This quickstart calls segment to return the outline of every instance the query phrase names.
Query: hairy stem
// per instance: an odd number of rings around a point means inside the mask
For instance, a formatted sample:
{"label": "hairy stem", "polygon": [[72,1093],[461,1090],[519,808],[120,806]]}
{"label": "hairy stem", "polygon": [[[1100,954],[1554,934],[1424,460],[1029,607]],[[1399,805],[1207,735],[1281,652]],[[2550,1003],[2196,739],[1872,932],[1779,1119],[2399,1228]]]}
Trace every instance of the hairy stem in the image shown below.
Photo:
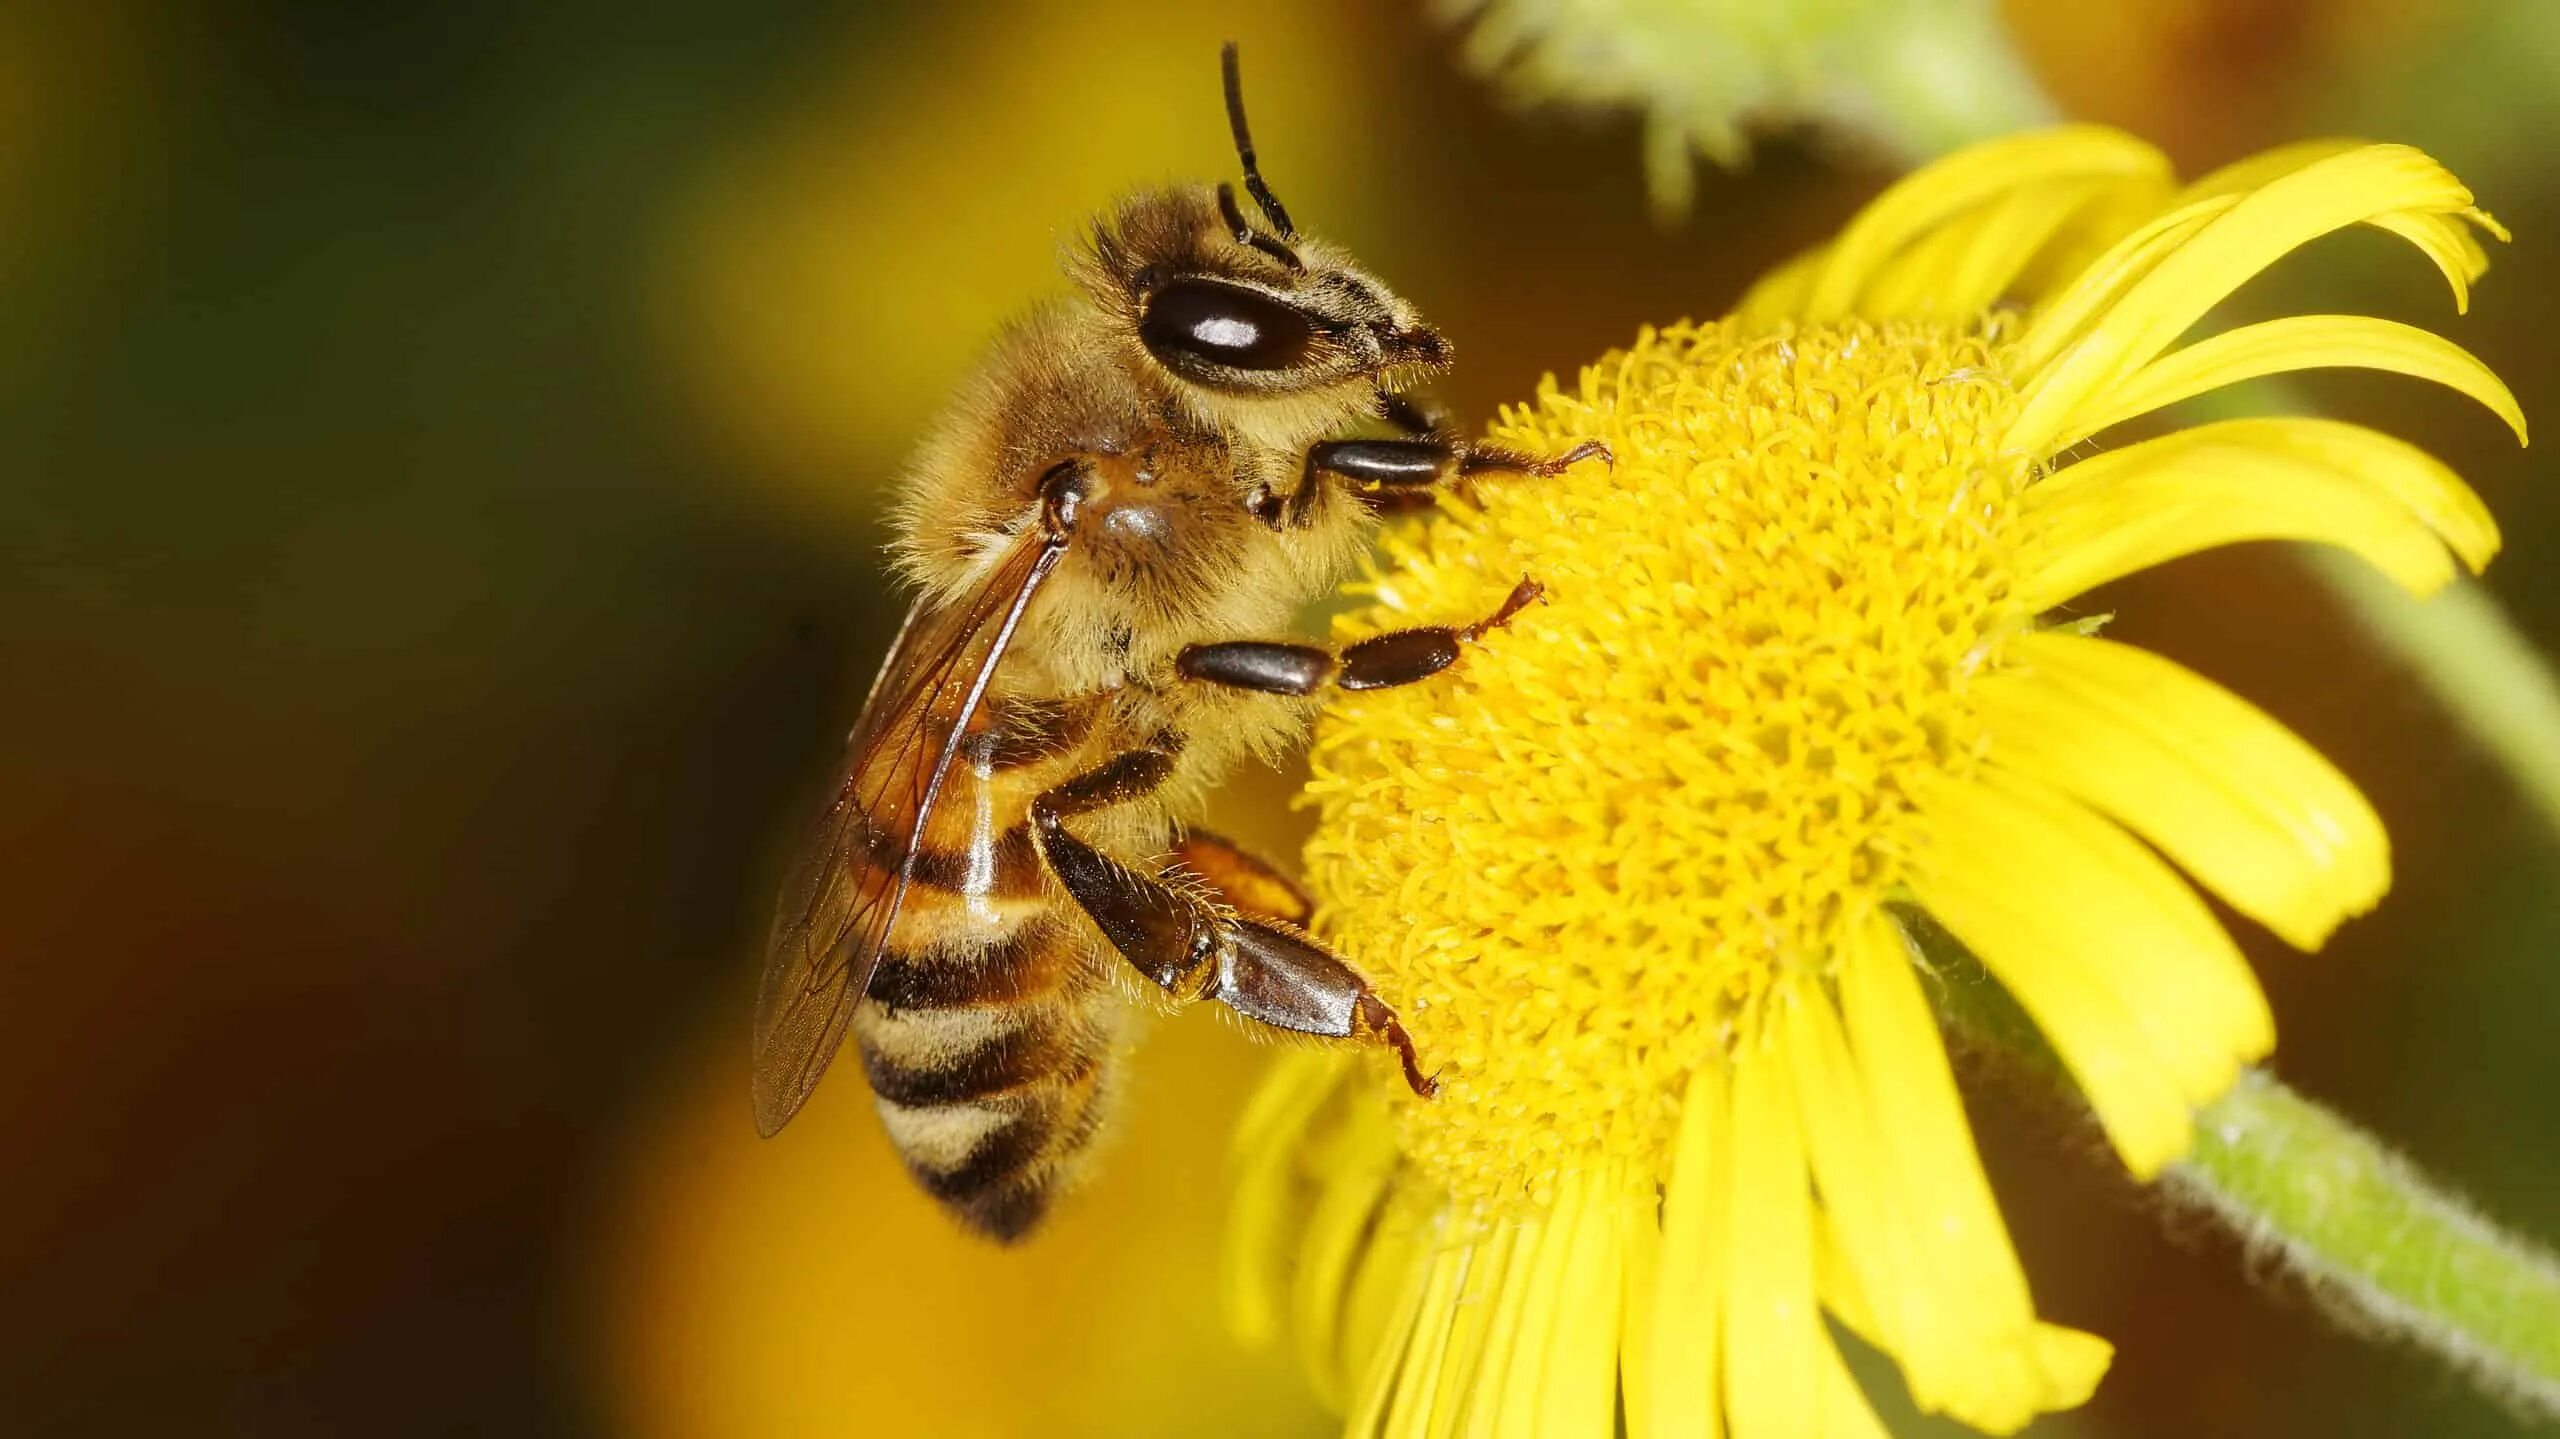
{"label": "hairy stem", "polygon": [[2548,1253],[2499,1230],[2364,1132],[2259,1071],[2249,1071],[2223,1099],[2198,1115],[2194,1150],[2162,1180],[2168,1193],[2213,1213],[2255,1251],[2279,1260],[2350,1326],[2409,1341],[2466,1371],[2484,1387],[2544,1416],[2560,1415],[2560,1270]]}
{"label": "hairy stem", "polygon": [[[2357,1333],[2405,1342],[2438,1356],[2508,1402],[2544,1416],[2560,1416],[2560,1264],[2533,1243],[2502,1232],[2371,1136],[2260,1070],[2251,1070],[2222,1098],[2196,1115],[2193,1151],[2161,1178],[2163,1193],[2214,1216],[2250,1247],[2304,1281],[2333,1319]],[[1935,990],[1940,1014],[1959,1043],[1996,1053],[2077,1097],[2063,1065],[2021,1009],[1954,938],[1914,911],[1901,916],[1939,980]]]}

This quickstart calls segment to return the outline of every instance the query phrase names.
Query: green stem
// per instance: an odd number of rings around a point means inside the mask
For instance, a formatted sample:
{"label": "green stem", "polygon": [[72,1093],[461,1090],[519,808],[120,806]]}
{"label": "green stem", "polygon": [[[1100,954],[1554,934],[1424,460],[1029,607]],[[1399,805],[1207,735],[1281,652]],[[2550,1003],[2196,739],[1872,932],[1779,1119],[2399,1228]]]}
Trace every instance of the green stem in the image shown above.
{"label": "green stem", "polygon": [[[2544,1416],[2560,1416],[2560,1263],[2525,1239],[2503,1233],[2373,1138],[2260,1070],[2249,1070],[2228,1094],[2196,1115],[2194,1148],[2160,1181],[2163,1193],[2212,1214],[2255,1251],[2276,1259],[2307,1283],[2333,1318],[2356,1332],[2401,1340],[2444,1359],[2491,1391]],[[1953,937],[1914,910],[1900,916],[1938,978],[1937,1007],[1958,1043],[1989,1050],[2076,1096],[2062,1063],[2024,1012]]]}
{"label": "green stem", "polygon": [[[2413,1343],[2530,1412],[2560,1417],[2560,1266],[2534,1244],[2499,1229],[2353,1124],[2293,1092],[2263,1070],[2247,1070],[2230,1092],[2197,1114],[2195,1149],[2160,1179],[2163,1194],[2212,1214],[2254,1250],[2285,1263],[2348,1329]],[[1938,977],[1938,1012],[1960,1044],[1991,1050],[2075,1097],[2079,1090],[2029,1016],[1947,930],[1908,908],[1901,921]]]}
{"label": "green stem", "polygon": [[2560,1270],[2547,1253],[2500,1231],[2362,1131],[2255,1069],[2197,1117],[2194,1151],[2163,1178],[2163,1189],[2214,1214],[2256,1252],[2278,1259],[2353,1328],[2366,1324],[2439,1355],[2494,1392],[2545,1416],[2560,1415]]}
{"label": "green stem", "polygon": [[2314,550],[2307,555],[2314,573],[2472,736],[2494,756],[2555,829],[2560,829],[2560,685],[2544,657],[2489,592],[2474,582],[2460,582],[2425,600],[2415,599],[2358,559],[2333,551]]}

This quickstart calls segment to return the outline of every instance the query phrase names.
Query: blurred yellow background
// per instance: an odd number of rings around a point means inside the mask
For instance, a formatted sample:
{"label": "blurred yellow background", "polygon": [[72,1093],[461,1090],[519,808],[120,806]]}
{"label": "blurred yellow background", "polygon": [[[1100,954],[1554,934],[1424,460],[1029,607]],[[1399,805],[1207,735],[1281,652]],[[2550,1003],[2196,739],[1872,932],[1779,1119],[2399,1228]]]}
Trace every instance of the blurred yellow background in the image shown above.
{"label": "blurred yellow background", "polygon": [[[1772,138],[1747,174],[1706,176],[1685,228],[1649,224],[1633,121],[1522,112],[1456,68],[1454,40],[1415,3],[620,4],[117,3],[0,8],[0,715],[0,1173],[0,1431],[48,1434],[1318,1435],[1327,1422],[1279,1359],[1237,1353],[1217,1328],[1214,1282],[1226,1126],[1265,1054],[1198,1015],[1159,1026],[1104,1172],[1030,1248],[999,1252],[959,1236],[897,1172],[857,1080],[840,1075],[780,1140],[756,1141],[745,1104],[744,1012],[776,862],[899,612],[879,563],[882,494],[937,402],[994,324],[1045,292],[1082,216],[1127,186],[1228,172],[1215,47],[1240,39],[1265,167],[1301,222],[1351,246],[1451,334],[1462,365],[1440,395],[1473,420],[1653,321],[1714,312],[1755,272],[1822,234],[1888,179],[1877,164],[1800,135]],[[2120,627],[2260,700],[2365,784],[2394,828],[2402,881],[2387,907],[2312,960],[2257,947],[2284,1032],[2278,1067],[2528,1231],[2560,1236],[2560,1063],[2544,1033],[2560,994],[2551,832],[2297,570],[2208,555],[2122,589]],[[2533,0],[2150,0],[2072,8],[2019,2],[2009,12],[2033,66],[2068,110],[2156,137],[2192,172],[2301,135],[2352,132],[2431,148],[2514,227],[2468,319],[2443,322],[2547,419],[2560,378],[2549,336],[2560,261],[2560,10]],[[2500,1433],[2512,1422],[2426,1362],[2345,1339],[2211,1234],[2167,1226],[2066,1117],[1994,1082],[1981,1087],[1988,1150],[2046,1313],[2119,1342],[2097,1402],[2039,1435]],[[2346,376],[2315,387],[2454,461],[2510,529],[2490,585],[2545,645],[2560,637],[2553,494],[2495,425],[2419,385]],[[2441,282],[2384,242],[2351,237],[2313,249],[2234,308],[2358,309],[2438,322]],[[1287,851],[1286,777],[1258,776],[1229,796],[1221,825]]]}

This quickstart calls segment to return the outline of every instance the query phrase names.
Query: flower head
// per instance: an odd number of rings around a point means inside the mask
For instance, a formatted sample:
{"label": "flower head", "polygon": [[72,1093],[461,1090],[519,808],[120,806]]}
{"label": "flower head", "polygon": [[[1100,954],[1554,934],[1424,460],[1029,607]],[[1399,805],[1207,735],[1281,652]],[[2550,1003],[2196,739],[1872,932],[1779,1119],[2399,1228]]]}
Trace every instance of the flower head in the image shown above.
{"label": "flower head", "polygon": [[2489,560],[2499,535],[2478,499],[2441,463],[2374,430],[2310,417],[2223,421],[2095,451],[2078,443],[2105,428],[2232,381],[2325,364],[2401,371],[2470,393],[2524,434],[2513,396],[2475,358],[2424,330],[2356,316],[2288,317],[2176,343],[2225,294],[2301,242],[2361,222],[2414,242],[2465,296],[2484,263],[2470,193],[2425,155],[2395,146],[2298,146],[2175,189],[2157,152],[2112,131],[2075,127],[1976,146],[1894,186],[1827,247],[1771,275],[1723,322],[1651,330],[1495,424],[1495,442],[1540,454],[1605,439],[1618,464],[1486,489],[1391,547],[1346,635],[1483,613],[1525,573],[1550,595],[1434,684],[1346,699],[1319,729],[1309,870],[1329,933],[1396,1004],[1442,1087],[1430,1103],[1400,1097],[1333,1055],[1289,1058],[1243,1128],[1234,1305],[1248,1331],[1290,1324],[1359,1432],[1679,1435],[1877,1432],[1823,1325],[1826,1313],[1896,1359],[1920,1405],[1996,1433],[2085,1398],[2108,1362],[2104,1341],[2039,1321],[1979,1165],[1906,930],[1922,913],[1966,943],[2044,1031],[2131,1171],[2148,1178],[2184,1151],[2192,1115],[2274,1042],[2269,1007],[2231,939],[2177,870],[2302,949],[2377,901],[2389,883],[2386,836],[2358,791],[2299,739],[2202,677],[2056,613],[2098,584],[2207,546],[2278,537],[2344,546],[2419,592]]}

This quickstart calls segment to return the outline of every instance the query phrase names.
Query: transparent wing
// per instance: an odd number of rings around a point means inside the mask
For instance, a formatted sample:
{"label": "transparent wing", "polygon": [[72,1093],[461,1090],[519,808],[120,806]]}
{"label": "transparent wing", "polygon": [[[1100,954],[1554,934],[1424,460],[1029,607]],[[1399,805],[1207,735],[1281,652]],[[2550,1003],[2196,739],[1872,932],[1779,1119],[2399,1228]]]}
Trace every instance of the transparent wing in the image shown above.
{"label": "transparent wing", "polygon": [[753,1092],[759,1129],[769,1137],[800,1109],[831,1061],[890,934],[912,876],[916,847],[969,724],[1026,606],[1064,551],[1064,537],[1032,529],[974,587],[947,605],[920,604],[910,613],[849,740],[846,765],[827,807],[814,824],[784,887],[767,951],[755,1016]]}

